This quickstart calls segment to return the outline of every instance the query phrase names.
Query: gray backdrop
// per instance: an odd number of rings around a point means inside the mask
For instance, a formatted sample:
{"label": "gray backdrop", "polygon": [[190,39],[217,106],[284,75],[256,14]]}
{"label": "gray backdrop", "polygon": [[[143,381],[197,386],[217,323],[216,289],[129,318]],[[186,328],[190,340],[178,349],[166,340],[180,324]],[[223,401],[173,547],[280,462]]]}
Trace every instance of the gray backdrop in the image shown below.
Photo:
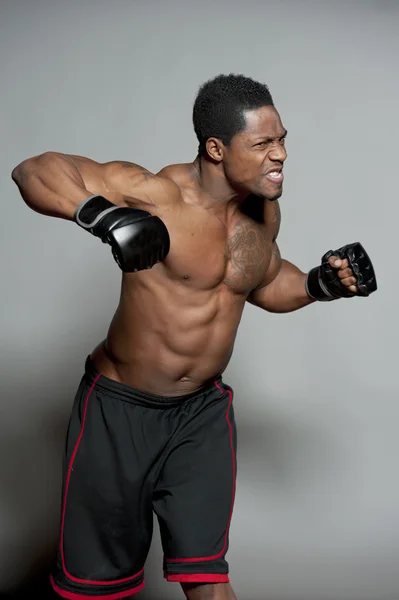
{"label": "gray backdrop", "polygon": [[[1,591],[15,589],[48,564],[58,529],[61,463],[67,419],[86,355],[105,334],[119,296],[120,273],[106,247],[71,223],[38,215],[25,206],[9,176],[13,167],[25,158],[49,150],[77,153],[102,161],[117,159],[133,160],[155,171],[169,163],[193,160],[197,149],[191,122],[192,103],[200,83],[221,72],[243,73],[268,83],[289,134],[280,244],[282,254],[305,270],[316,264],[325,251],[359,239],[368,249],[378,274],[379,291],[370,298],[315,305],[289,315],[270,315],[249,305],[245,311],[234,355],[224,379],[234,387],[239,433],[239,466],[237,496],[229,553],[232,581],[241,600],[396,600],[399,596],[399,535],[397,334],[397,251],[394,242],[397,227],[399,2],[328,2],[206,1],[2,0],[0,4],[1,100],[1,273],[0,570]],[[148,562],[146,591],[139,597],[170,599],[180,597],[179,585],[163,582],[159,538],[156,532]]]}

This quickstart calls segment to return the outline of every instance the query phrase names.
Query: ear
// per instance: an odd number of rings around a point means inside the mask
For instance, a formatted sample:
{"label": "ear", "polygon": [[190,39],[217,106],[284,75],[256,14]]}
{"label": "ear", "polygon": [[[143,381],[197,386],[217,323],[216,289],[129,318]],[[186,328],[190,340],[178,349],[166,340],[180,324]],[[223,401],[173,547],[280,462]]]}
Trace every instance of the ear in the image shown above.
{"label": "ear", "polygon": [[209,138],[206,143],[206,150],[209,157],[216,162],[220,162],[223,160],[224,152],[224,145],[222,141],[217,138]]}

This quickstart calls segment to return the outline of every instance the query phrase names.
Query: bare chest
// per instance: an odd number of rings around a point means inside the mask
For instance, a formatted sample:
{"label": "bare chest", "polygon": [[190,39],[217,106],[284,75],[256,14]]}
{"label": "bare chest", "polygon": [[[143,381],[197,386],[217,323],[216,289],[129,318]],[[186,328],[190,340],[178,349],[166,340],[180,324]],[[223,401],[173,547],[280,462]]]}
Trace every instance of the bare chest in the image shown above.
{"label": "bare chest", "polygon": [[265,225],[254,222],[244,216],[227,227],[222,223],[214,219],[204,221],[193,221],[188,227],[179,227],[171,224],[169,228],[171,239],[171,249],[165,265],[169,271],[169,275],[198,289],[211,289],[223,284],[237,294],[247,294],[259,284],[270,262],[272,245],[270,236]]}

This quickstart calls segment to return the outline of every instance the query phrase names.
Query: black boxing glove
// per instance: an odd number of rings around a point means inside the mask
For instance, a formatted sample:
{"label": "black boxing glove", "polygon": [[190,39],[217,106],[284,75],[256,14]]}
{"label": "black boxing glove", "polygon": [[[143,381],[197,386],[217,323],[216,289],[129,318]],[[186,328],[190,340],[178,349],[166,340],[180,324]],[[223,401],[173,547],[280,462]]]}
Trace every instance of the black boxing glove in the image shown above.
{"label": "black boxing glove", "polygon": [[123,272],[133,272],[152,268],[156,263],[161,262],[166,258],[170,248],[170,240],[167,228],[159,217],[152,215],[146,211],[128,207],[118,207],[102,196],[91,196],[83,201],[77,208],[75,212],[75,220],[77,224],[110,245],[114,258]]}
{"label": "black boxing glove", "polygon": [[[335,251],[329,251],[322,257],[320,266],[314,268],[308,273],[306,283],[306,289],[309,296],[314,299],[320,301],[329,301],[345,297],[346,298],[357,296],[362,296],[367,297],[373,292],[377,290],[377,285],[375,273],[371,260],[361,244],[357,242],[345,246]],[[352,292],[342,284],[338,275],[338,269],[332,267],[327,260],[332,256],[336,256],[341,259],[348,259],[349,265],[357,281],[355,285],[357,286],[359,292]]]}

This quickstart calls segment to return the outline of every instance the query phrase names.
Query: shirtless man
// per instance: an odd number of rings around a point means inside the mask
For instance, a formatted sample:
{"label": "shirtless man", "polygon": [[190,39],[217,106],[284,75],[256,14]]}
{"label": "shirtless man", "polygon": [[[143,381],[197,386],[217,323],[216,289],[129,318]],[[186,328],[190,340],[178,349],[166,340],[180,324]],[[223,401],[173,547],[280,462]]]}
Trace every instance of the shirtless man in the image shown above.
{"label": "shirtless man", "polygon": [[192,163],[168,166],[155,175],[133,163],[117,161],[101,164],[87,158],[50,152],[23,161],[11,174],[26,204],[39,213],[72,221],[109,244],[122,273],[121,297],[106,338],[89,355],[72,410],[67,439],[59,547],[56,566],[51,579],[54,590],[63,598],[125,598],[141,590],[144,584],[144,565],[151,541],[153,510],[158,517],[164,554],[164,573],[167,580],[180,582],[188,600],[236,600],[230,584],[226,556],[236,481],[236,435],[231,388],[221,378],[229,362],[245,301],[270,312],[291,312],[317,301],[368,295],[377,289],[372,263],[360,244],[351,244],[324,256],[320,265],[305,273],[281,257],[276,241],[280,223],[279,198],[282,192],[286,132],[267,87],[244,76],[221,75],[201,86],[194,105],[193,120],[199,143],[198,155]]}

